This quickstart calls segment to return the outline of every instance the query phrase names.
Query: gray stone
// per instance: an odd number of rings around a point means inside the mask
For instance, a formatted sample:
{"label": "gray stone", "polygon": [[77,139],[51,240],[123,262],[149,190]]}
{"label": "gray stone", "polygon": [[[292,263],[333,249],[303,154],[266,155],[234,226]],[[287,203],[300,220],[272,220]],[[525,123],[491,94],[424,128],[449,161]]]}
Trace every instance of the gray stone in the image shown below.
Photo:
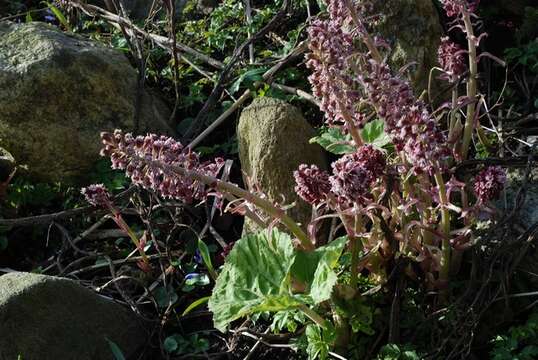
{"label": "gray stone", "polygon": [[6,181],[13,171],[16,165],[16,162],[13,156],[6,150],[0,147],[0,182]]}
{"label": "gray stone", "polygon": [[[137,73],[122,53],[76,35],[63,33],[50,25],[36,22],[20,24],[5,21],[0,23],[0,103],[0,145],[10,151],[20,164],[28,164],[30,173],[43,180],[63,180],[83,177],[97,159],[100,147],[99,132],[116,128],[132,131],[136,128],[134,117],[137,86]],[[145,91],[142,98],[138,131],[171,132],[168,123],[169,110],[161,100]]]}
{"label": "gray stone", "polygon": [[[309,144],[309,139],[315,136],[314,130],[306,121],[298,109],[281,100],[270,98],[262,97],[256,99],[242,111],[237,129],[241,167],[244,173],[256,184],[260,187],[269,198],[282,204],[282,198],[286,205],[296,201],[296,206],[287,213],[305,226],[309,223],[311,216],[311,206],[298,197],[294,190],[295,183],[293,173],[301,163],[314,164],[323,169],[327,169],[327,161],[321,146]],[[244,231],[249,232],[255,230],[255,226],[246,219]]]}
{"label": "gray stone", "polygon": [[409,77],[415,91],[419,96],[428,86],[428,80],[431,67],[438,66],[437,57],[437,51],[443,31],[438,14],[433,1],[429,0],[388,0],[386,1],[376,1],[376,13],[380,13],[379,31],[392,47],[392,51],[389,57],[389,62],[392,67],[396,71],[412,63],[417,63],[411,65]]}
{"label": "gray stone", "polygon": [[89,360],[114,359],[107,339],[117,345],[126,357],[133,355],[146,342],[146,333],[140,321],[129,311],[119,305],[101,297],[71,280],[29,273],[10,273],[0,277],[0,360],[10,360],[17,359],[19,355],[25,360],[51,360],[66,359]]}

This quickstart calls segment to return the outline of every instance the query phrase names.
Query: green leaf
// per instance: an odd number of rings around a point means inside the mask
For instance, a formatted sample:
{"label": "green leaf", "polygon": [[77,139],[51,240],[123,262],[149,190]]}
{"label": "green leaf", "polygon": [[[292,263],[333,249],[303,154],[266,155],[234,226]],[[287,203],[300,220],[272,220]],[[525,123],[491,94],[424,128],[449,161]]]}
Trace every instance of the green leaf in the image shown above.
{"label": "green leaf", "polygon": [[305,334],[308,342],[307,349],[306,349],[308,356],[309,360],[319,359],[323,360],[327,358],[330,350],[336,338],[336,334],[332,326],[323,329],[317,325],[313,324],[309,324],[306,328]]}
{"label": "green leaf", "polygon": [[120,349],[117,344],[116,344],[106,337],[105,338],[105,339],[109,345],[111,351],[114,356],[114,359],[117,360],[125,360],[125,357]]}
{"label": "green leaf", "polygon": [[192,303],[186,308],[182,314],[182,316],[185,316],[186,315],[196,308],[206,303],[207,303],[210,298],[208,295],[207,297],[203,297],[197,300]]}
{"label": "green leaf", "polygon": [[205,265],[213,279],[217,279],[217,275],[212,264],[212,263],[209,250],[206,244],[200,239],[198,241],[198,249],[203,260]]}
{"label": "green leaf", "polygon": [[384,128],[385,124],[382,120],[377,119],[369,122],[365,125],[361,131],[361,136],[365,143],[369,143],[378,148],[383,148],[390,144],[391,140],[389,136],[384,132]]}
{"label": "green leaf", "polygon": [[172,353],[176,351],[178,349],[179,345],[177,341],[174,336],[170,336],[165,339],[163,344],[164,350],[168,353]]}
{"label": "green leaf", "polygon": [[162,286],[158,288],[157,288],[154,293],[155,301],[156,301],[158,306],[163,308],[175,303],[178,299],[178,295],[177,294],[172,287],[166,287]]}
{"label": "green leaf", "polygon": [[317,143],[328,151],[335,154],[339,155],[344,154],[353,153],[355,150],[354,146],[350,145],[351,140],[352,140],[350,135],[346,135],[344,136],[338,128],[326,128],[322,130],[320,135],[309,140],[310,143]]}
{"label": "green leaf", "polygon": [[263,67],[261,68],[251,69],[240,75],[238,79],[233,83],[229,91],[233,94],[237,92],[242,84],[242,83],[246,83],[246,87],[251,87],[252,84],[257,81],[263,81],[263,77],[262,74],[267,70]]}
{"label": "green leaf", "polygon": [[25,21],[27,23],[29,23],[33,21],[33,17],[32,19],[31,13],[29,10],[26,14]]}
{"label": "green leaf", "polygon": [[250,234],[237,241],[227,258],[222,271],[217,279],[212,295],[209,301],[209,308],[213,313],[214,326],[223,332],[229,323],[242,317],[259,312],[270,311],[272,312],[294,308],[302,304],[298,297],[290,293],[290,270],[295,260],[295,256],[291,238],[275,229],[270,234],[266,231],[255,234]]}
{"label": "green leaf", "polygon": [[292,273],[295,279],[306,285],[306,291],[310,296],[314,305],[329,299],[333,288],[337,280],[337,276],[333,269],[337,266],[339,257],[340,257],[348,239],[344,236],[339,238],[324,246],[319,248],[312,252],[298,252],[292,268]]}
{"label": "green leaf", "polygon": [[49,8],[61,24],[69,31],[71,31],[71,27],[68,22],[66,18],[60,10],[55,6],[52,3],[46,2],[45,3]]}

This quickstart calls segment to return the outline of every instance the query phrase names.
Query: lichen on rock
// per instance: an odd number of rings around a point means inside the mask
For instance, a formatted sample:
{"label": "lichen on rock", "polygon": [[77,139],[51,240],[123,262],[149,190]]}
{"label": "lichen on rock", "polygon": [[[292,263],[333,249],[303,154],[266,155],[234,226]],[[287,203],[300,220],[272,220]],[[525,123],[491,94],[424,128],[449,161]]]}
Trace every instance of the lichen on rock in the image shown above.
{"label": "lichen on rock", "polygon": [[[315,136],[315,132],[302,115],[298,109],[282,100],[272,98],[263,97],[254,99],[251,105],[245,108],[241,114],[237,129],[241,167],[246,177],[259,186],[269,198],[282,204],[290,204],[295,202],[296,206],[287,212],[305,227],[311,219],[311,206],[298,197],[294,190],[295,184],[293,173],[301,164],[314,164],[323,169],[327,169],[327,161],[323,150],[320,146],[309,143],[309,139]],[[255,225],[246,219],[244,233],[256,230]]]}
{"label": "lichen on rock", "polygon": [[142,97],[139,125],[135,124],[135,103],[137,88],[137,73],[121,52],[73,34],[67,34],[47,24],[36,22],[20,24],[5,21],[0,23],[0,116],[0,145],[13,154],[20,164],[27,164],[31,173],[41,180],[62,181],[83,177],[98,158],[100,131],[118,128],[143,131],[171,132],[168,122],[169,110],[163,102],[145,90]]}

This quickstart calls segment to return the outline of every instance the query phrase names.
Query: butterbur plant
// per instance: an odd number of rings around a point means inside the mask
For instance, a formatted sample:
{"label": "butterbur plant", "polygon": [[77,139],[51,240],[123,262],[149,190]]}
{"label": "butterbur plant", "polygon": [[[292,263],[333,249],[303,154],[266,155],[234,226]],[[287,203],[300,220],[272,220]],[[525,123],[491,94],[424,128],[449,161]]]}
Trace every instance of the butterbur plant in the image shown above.
{"label": "butterbur plant", "polygon": [[[301,164],[294,173],[296,194],[312,206],[315,217],[307,232],[287,214],[283,207],[256,192],[249,191],[217,178],[224,161],[202,162],[198,154],[173,139],[157,135],[136,136],[120,131],[102,134],[104,156],[110,157],[114,168],[123,170],[133,182],[162,196],[191,203],[205,201],[209,195],[229,204],[226,209],[244,214],[266,230],[240,238],[228,254],[218,276],[209,305],[217,329],[224,331],[234,320],[260,313],[274,313],[276,324],[291,313],[300,313],[306,324],[307,352],[310,358],[326,358],[331,351],[344,352],[354,334],[371,334],[372,313],[365,310],[360,284],[366,279],[380,289],[390,285],[395,271],[404,272],[412,280],[428,291],[438,294],[437,303],[446,303],[451,296],[450,276],[458,272],[463,251],[474,244],[473,229],[480,215],[495,216],[491,203],[503,189],[506,179],[503,169],[496,167],[483,168],[474,178],[458,178],[454,170],[459,163],[468,158],[475,135],[482,138],[479,120],[481,111],[477,80],[478,62],[477,46],[482,37],[474,34],[476,3],[461,0],[441,1],[448,16],[454,18],[453,28],[462,30],[469,41],[466,49],[443,37],[438,53],[442,78],[453,86],[452,101],[448,104],[449,112],[435,109],[415,95],[408,81],[390,67],[386,60],[390,44],[376,34],[372,7],[365,1],[327,0],[327,16],[313,21],[308,31],[310,40],[306,66],[313,71],[310,80],[315,95],[319,97],[327,126],[348,141],[345,153],[326,171],[309,164]],[[341,231],[328,242],[318,240],[318,221],[337,218]],[[463,124],[455,114],[463,107],[467,108]],[[465,96],[458,93],[459,83],[466,83]]]}
{"label": "butterbur plant", "polygon": [[109,192],[103,184],[94,184],[82,189],[81,192],[84,196],[87,202],[91,205],[105,209],[110,213],[111,217],[118,227],[126,233],[129,237],[142,257],[142,261],[139,264],[140,268],[147,271],[150,271],[150,264],[144,249],[145,243],[139,239],[135,232],[130,228],[123,218],[121,212],[114,204]]}

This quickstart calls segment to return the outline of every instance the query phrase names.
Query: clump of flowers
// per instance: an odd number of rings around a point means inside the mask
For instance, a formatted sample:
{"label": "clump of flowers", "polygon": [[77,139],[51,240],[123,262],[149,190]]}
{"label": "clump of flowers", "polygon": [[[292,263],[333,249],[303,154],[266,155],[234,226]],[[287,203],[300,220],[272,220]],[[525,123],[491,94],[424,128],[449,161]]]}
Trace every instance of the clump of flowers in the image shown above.
{"label": "clump of flowers", "polygon": [[491,166],[482,170],[474,179],[474,183],[473,188],[474,192],[477,197],[479,202],[482,203],[492,200],[498,197],[504,188],[507,179],[505,171],[501,167],[497,166]]}
{"label": "clump of flowers", "polygon": [[171,198],[183,200],[188,203],[198,200],[204,200],[208,194],[208,187],[203,183],[191,177],[177,177],[173,173],[155,165],[155,161],[173,168],[181,168],[187,171],[195,171],[203,175],[215,177],[220,171],[225,162],[219,157],[213,162],[201,163],[198,155],[171,138],[153,134],[135,137],[128,133],[124,134],[121,130],[117,130],[113,133],[102,133],[101,136],[104,147],[101,154],[110,157],[114,169],[125,170],[126,174],[134,183],[146,189],[151,189],[158,192],[161,196]]}
{"label": "clump of flowers", "polygon": [[119,209],[115,206],[107,189],[103,184],[93,184],[80,190],[87,202],[94,206],[108,210],[117,226],[127,234],[139,252],[142,258],[142,262],[139,262],[139,267],[145,271],[150,271],[151,269],[149,264],[149,260],[144,249],[144,241],[140,241],[138,237],[132,229],[128,225],[123,218]]}
{"label": "clump of flowers", "polygon": [[326,171],[321,170],[315,165],[308,166],[303,164],[294,172],[294,176],[296,183],[295,190],[302,199],[311,204],[316,205],[324,201],[330,190],[329,175]]}
{"label": "clump of flowers", "polygon": [[[477,2],[470,3],[461,0],[443,1],[443,5],[449,16],[457,16],[468,37],[469,45],[465,51],[445,37],[439,50],[439,61],[449,81],[456,84],[469,66],[468,92],[465,100],[469,103],[463,140],[451,144],[447,135],[456,128],[454,114],[460,101],[455,88],[449,124],[447,128],[435,117],[438,113],[424,101],[416,97],[408,81],[390,68],[383,53],[389,45],[382,38],[370,35],[368,18],[363,14],[364,8],[350,1],[328,0],[329,17],[312,22],[309,31],[311,52],[308,56],[308,67],[314,72],[310,78],[314,94],[320,98],[327,124],[351,135],[353,149],[332,163],[330,173],[312,165],[301,164],[294,174],[297,194],[322,214],[313,223],[322,218],[336,218],[347,234],[338,241],[350,252],[348,291],[342,286],[342,303],[359,296],[358,279],[368,270],[372,280],[382,284],[387,281],[396,256],[418,263],[417,270],[408,265],[405,271],[415,279],[424,279],[427,288],[439,290],[442,299],[447,297],[449,275],[458,269],[450,267],[455,257],[472,243],[472,223],[479,207],[499,194],[506,180],[504,172],[498,167],[487,168],[477,175],[471,187],[455,178],[451,166],[467,157],[467,151],[477,120],[476,47],[479,40],[473,36],[470,11],[474,11]],[[299,248],[306,253],[316,250],[314,225],[308,228],[308,234],[277,204],[261,195],[262,191],[249,191],[217,178],[223,164],[222,158],[211,162],[201,162],[199,155],[173,139],[156,135],[136,136],[118,131],[102,134],[104,148],[101,155],[110,157],[114,168],[123,169],[136,185],[155,191],[160,195],[188,202],[203,201],[211,194],[216,194],[233,204],[242,204],[234,208],[270,229],[279,221],[293,236]],[[379,149],[380,144],[362,135],[371,120],[382,122],[389,147]],[[97,187],[84,192],[94,204],[106,204],[109,198]],[[300,310],[321,327],[325,327],[325,321],[308,306],[302,303]],[[331,301],[341,295],[328,291],[320,302]],[[317,284],[297,283],[297,292]],[[337,263],[337,259],[325,259],[324,267]],[[471,205],[469,193],[474,190],[477,202]],[[299,299],[293,293],[287,300],[293,304]],[[294,274],[283,276],[287,287]],[[279,250],[287,254],[292,251],[290,239],[288,248]],[[256,215],[256,211],[264,212],[268,220]],[[462,59],[467,50],[469,54],[468,64]],[[268,239],[277,251],[276,239]],[[344,335],[347,325],[336,332]],[[242,239],[234,245],[241,249]],[[234,249],[229,258],[236,258]]]}
{"label": "clump of flowers", "polygon": [[441,43],[438,50],[438,61],[445,73],[445,77],[448,81],[452,83],[456,82],[459,77],[465,72],[466,66],[464,56],[464,51],[461,47],[450,40],[449,37],[441,37]]}

